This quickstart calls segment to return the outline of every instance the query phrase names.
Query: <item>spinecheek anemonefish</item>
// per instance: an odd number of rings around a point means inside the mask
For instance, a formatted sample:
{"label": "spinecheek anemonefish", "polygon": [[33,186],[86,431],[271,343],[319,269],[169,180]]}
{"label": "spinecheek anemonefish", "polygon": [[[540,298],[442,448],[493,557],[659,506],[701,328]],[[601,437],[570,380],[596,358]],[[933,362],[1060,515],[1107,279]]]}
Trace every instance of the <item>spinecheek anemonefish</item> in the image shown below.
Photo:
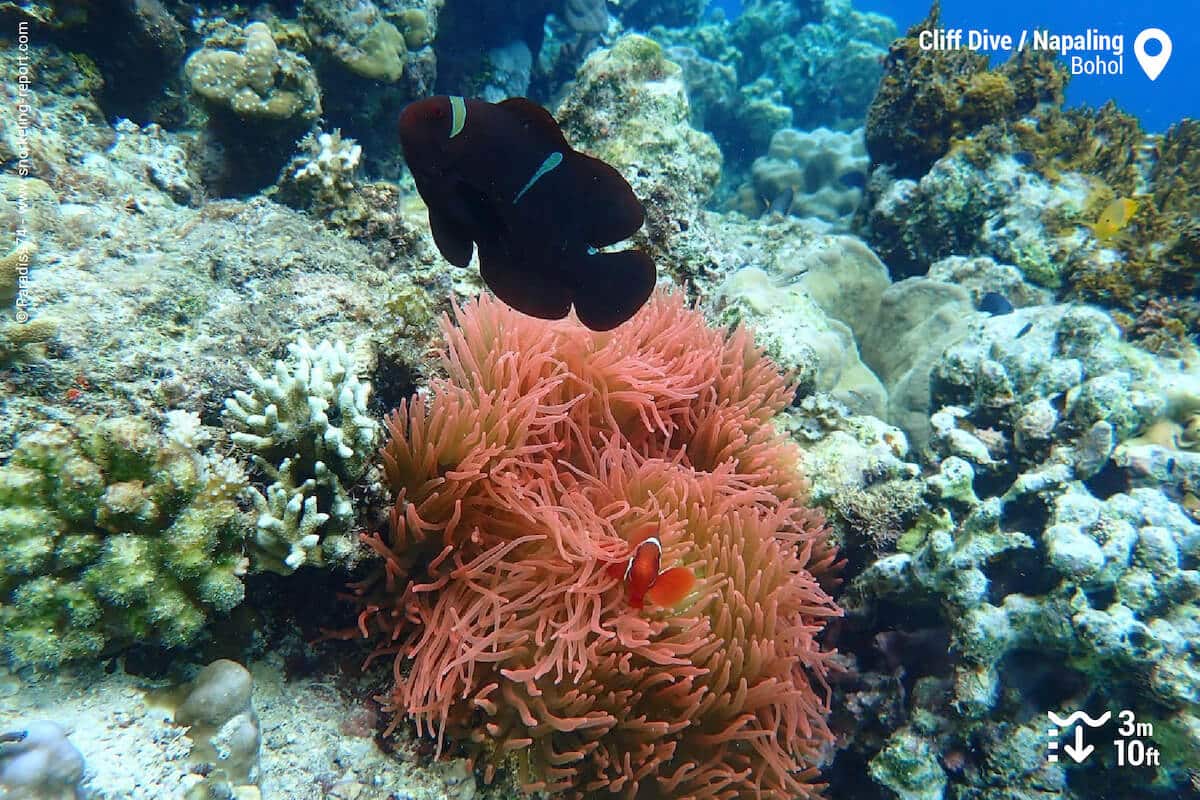
{"label": "spinecheek anemonefish", "polygon": [[660,571],[662,545],[656,535],[658,525],[648,525],[635,534],[632,540],[633,550],[627,561],[617,562],[608,565],[607,571],[610,576],[624,580],[631,608],[642,609],[647,601],[655,605],[669,607],[674,606],[681,602],[694,587],[696,580],[690,569],[683,567],[674,567],[665,571]]}

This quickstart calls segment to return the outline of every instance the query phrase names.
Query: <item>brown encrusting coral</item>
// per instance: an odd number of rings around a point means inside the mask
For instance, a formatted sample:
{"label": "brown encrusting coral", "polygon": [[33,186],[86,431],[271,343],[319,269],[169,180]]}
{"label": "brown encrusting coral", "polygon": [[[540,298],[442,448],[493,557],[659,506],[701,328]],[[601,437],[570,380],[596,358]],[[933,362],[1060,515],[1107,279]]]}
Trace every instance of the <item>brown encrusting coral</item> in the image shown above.
{"label": "brown encrusting coral", "polygon": [[878,91],[868,111],[865,132],[868,152],[874,164],[891,164],[899,177],[918,177],[951,149],[952,144],[991,123],[1017,119],[1042,103],[1061,105],[1068,74],[1052,53],[1021,50],[1003,65],[990,70],[988,57],[966,48],[933,48],[921,46],[921,32],[943,32],[940,26],[940,3],[935,2],[927,19],[913,26],[906,34],[891,45]]}
{"label": "brown encrusting coral", "polygon": [[[1200,282],[1200,196],[1195,190],[1200,181],[1200,121],[1185,118],[1171,127],[1163,137],[1154,139],[1153,166],[1149,171],[1147,192],[1135,195],[1137,207],[1127,227],[1109,243],[1124,258],[1119,270],[1100,260],[1085,260],[1073,269],[1069,278],[1074,296],[1117,310],[1117,320],[1131,337],[1153,351],[1167,353],[1182,347],[1200,331],[1195,298]],[[1117,194],[1124,188],[1103,171],[1097,172]],[[1113,192],[1098,192],[1102,201],[1107,201]],[[1117,114],[1107,106],[1099,113]],[[1092,147],[1097,153],[1112,149]]]}
{"label": "brown encrusting coral", "polygon": [[[831,737],[826,724],[830,654],[816,641],[828,619],[841,613],[820,583],[833,579],[835,555],[820,513],[807,507],[796,446],[774,429],[771,419],[792,400],[793,390],[742,328],[728,334],[712,328],[676,294],[657,294],[632,320],[611,333],[592,333],[573,319],[549,324],[522,316],[488,297],[469,304],[442,325],[449,344],[441,360],[448,375],[389,417],[391,439],[382,454],[397,500],[388,534],[369,538],[386,566],[357,589],[362,609],[358,631],[378,643],[377,655],[395,656],[391,711],[414,718],[420,731],[465,748],[490,781],[499,766],[510,768],[525,790],[633,798],[798,798],[818,794],[816,765]],[[607,566],[628,558],[634,531],[654,523],[662,544],[662,569],[682,566],[694,572],[697,587],[677,607],[634,609]]]}

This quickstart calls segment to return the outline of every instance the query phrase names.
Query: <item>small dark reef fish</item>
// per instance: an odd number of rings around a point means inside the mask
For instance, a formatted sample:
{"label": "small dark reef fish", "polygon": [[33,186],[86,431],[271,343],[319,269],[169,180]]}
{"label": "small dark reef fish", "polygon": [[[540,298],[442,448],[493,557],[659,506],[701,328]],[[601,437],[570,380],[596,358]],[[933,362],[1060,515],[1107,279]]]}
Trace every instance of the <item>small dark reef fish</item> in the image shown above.
{"label": "small dark reef fish", "polygon": [[993,291],[989,291],[982,296],[978,305],[978,310],[993,316],[1005,315],[1013,312],[1014,307],[1010,301],[1001,294]]}
{"label": "small dark reef fish", "polygon": [[523,313],[545,319],[563,319],[573,304],[580,320],[592,330],[610,330],[630,318],[650,296],[657,278],[653,260],[643,251],[598,252],[599,248],[626,240],[642,226],[645,216],[643,207],[624,178],[610,165],[572,149],[549,112],[526,98],[511,98],[498,104],[458,97],[437,96],[409,104],[400,116],[400,135],[404,156],[427,208],[435,245],[449,262],[462,268],[471,262],[472,244],[478,246],[481,277],[502,301]]}

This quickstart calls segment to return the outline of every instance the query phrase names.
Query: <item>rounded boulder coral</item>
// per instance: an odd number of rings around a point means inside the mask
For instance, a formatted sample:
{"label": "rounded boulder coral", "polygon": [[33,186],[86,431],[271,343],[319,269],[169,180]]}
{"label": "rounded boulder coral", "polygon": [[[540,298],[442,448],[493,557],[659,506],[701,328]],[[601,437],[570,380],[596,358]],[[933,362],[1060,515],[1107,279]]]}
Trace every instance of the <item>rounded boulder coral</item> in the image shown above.
{"label": "rounded boulder coral", "polygon": [[[396,660],[390,710],[415,719],[418,730],[465,749],[491,781],[498,766],[507,767],[526,791],[543,790],[573,797],[790,798],[815,796],[820,751],[830,741],[826,676],[830,657],[817,640],[827,621],[841,612],[820,584],[836,567],[821,515],[805,505],[806,486],[797,468],[798,450],[771,425],[794,391],[741,328],[729,334],[712,328],[677,295],[660,294],[616,332],[593,333],[572,319],[551,323],[527,318],[486,297],[456,311],[457,326],[445,319],[444,377],[391,415],[383,466],[397,497],[388,532],[368,539],[385,564],[376,576],[355,587],[361,606],[358,630]],[[686,567],[696,578],[695,588],[675,607],[634,607],[611,567],[626,564],[636,532],[650,525],[662,544],[661,568]]]}

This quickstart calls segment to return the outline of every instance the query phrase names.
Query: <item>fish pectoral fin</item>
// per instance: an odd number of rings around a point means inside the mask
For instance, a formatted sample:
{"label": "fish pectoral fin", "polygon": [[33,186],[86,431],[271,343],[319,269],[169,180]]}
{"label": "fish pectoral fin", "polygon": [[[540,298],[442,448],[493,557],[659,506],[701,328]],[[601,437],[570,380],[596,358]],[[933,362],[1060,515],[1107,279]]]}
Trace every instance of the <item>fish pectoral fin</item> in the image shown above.
{"label": "fish pectoral fin", "polygon": [[430,226],[434,241],[438,249],[446,260],[456,267],[466,267],[470,262],[473,250],[473,241],[471,237],[462,231],[458,225],[447,216],[430,208],[429,213]]}
{"label": "fish pectoral fin", "polygon": [[650,256],[639,250],[627,250],[613,253],[592,253],[581,256],[571,268],[575,291],[574,298],[575,309],[580,320],[591,330],[604,331],[613,329],[633,316],[650,297],[656,283],[656,267]]}
{"label": "fish pectoral fin", "polygon": [[571,291],[557,276],[562,273],[548,269],[519,269],[514,259],[503,244],[499,242],[484,243],[480,242],[480,274],[487,285],[498,298],[519,312],[542,319],[563,319],[571,308]]}
{"label": "fish pectoral fin", "polygon": [[660,573],[654,583],[646,593],[646,598],[656,605],[667,607],[672,607],[679,604],[693,589],[696,583],[695,577],[691,570],[684,567],[675,567]]}

